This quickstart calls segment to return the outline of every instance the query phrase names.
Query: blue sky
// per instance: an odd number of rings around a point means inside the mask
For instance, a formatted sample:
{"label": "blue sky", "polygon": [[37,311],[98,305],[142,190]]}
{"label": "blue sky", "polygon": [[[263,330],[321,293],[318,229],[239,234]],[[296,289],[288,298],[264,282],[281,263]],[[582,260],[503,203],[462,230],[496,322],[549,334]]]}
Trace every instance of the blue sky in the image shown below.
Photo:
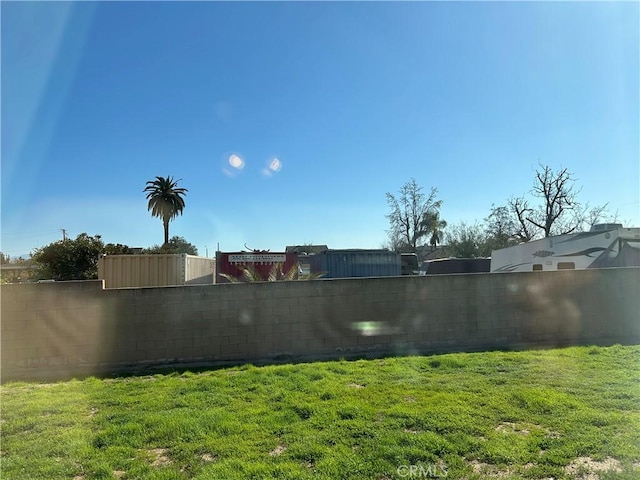
{"label": "blue sky", "polygon": [[[62,227],[73,237],[80,233],[99,234],[108,242],[144,247],[162,242],[162,222],[148,213],[143,188],[155,176],[173,175],[188,192],[184,214],[171,223],[170,234],[183,236],[201,250],[256,248],[278,251],[291,244],[322,243],[334,248],[379,248],[386,240],[388,208],[384,193],[396,191],[412,177],[427,190],[435,186],[443,203],[440,215],[450,223],[481,221],[492,207],[530,190],[538,162],[571,170],[582,187],[580,198],[593,204],[608,203],[625,223],[640,227],[639,3],[502,3],[403,2],[373,3],[61,2],[2,2],[2,163],[1,250],[14,257],[61,238]],[[244,169],[229,166],[230,155],[241,157]]]}

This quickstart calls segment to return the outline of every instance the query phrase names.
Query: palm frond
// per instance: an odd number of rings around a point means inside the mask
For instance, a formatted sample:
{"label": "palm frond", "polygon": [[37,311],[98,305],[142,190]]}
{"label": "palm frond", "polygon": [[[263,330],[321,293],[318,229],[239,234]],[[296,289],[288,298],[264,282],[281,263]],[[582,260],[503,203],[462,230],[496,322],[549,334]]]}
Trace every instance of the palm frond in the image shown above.
{"label": "palm frond", "polygon": [[224,273],[220,273],[219,275],[226,279],[231,283],[240,283],[240,280],[236,277],[233,276],[229,274]]}
{"label": "palm frond", "polygon": [[315,280],[325,276],[328,272],[317,272],[301,275],[298,263],[294,264],[289,270],[285,271],[283,262],[278,262],[273,265],[266,276],[263,276],[257,268],[253,265],[239,265],[237,268],[242,271],[241,277],[235,277],[229,274],[225,274],[221,273],[220,275],[233,283],[243,282],[266,282]]}
{"label": "palm frond", "polygon": [[299,271],[300,267],[298,262],[296,262],[284,275],[284,276],[283,280],[287,281],[291,281],[298,280],[299,278]]}
{"label": "palm frond", "polygon": [[264,282],[265,280],[257,269],[253,265],[244,266],[240,267],[243,273],[243,278],[248,282]]}
{"label": "palm frond", "polygon": [[273,266],[270,270],[267,279],[271,282],[279,281],[283,279],[282,263],[277,263],[273,265]]}

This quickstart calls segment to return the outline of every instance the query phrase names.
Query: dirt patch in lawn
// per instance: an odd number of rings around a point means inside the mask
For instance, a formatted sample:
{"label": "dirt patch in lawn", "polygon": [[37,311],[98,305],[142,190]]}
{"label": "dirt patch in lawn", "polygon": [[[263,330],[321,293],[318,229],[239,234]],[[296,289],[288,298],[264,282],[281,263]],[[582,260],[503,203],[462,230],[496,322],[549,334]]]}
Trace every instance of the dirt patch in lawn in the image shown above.
{"label": "dirt patch in lawn", "polygon": [[477,461],[478,460],[473,460],[467,463],[473,468],[473,473],[494,478],[505,478],[511,475],[513,472],[508,468],[505,470],[500,470],[497,466]]}
{"label": "dirt patch in lawn", "polygon": [[[589,457],[579,457],[564,468],[565,473],[571,478],[577,480],[600,480],[600,474],[612,472],[619,473],[623,471],[621,463],[616,459],[609,457],[601,461],[594,460]],[[474,474],[496,479],[511,477],[519,472],[509,467],[502,469],[497,466],[477,461],[476,459],[466,463],[472,467]],[[525,471],[535,466],[533,463],[528,463],[522,466]]]}
{"label": "dirt patch in lawn", "polygon": [[523,435],[527,435],[530,433],[530,429],[512,422],[503,422],[496,427],[495,430],[500,432],[507,433],[517,433]]}
{"label": "dirt patch in lawn", "polygon": [[617,473],[622,472],[622,468],[620,462],[614,458],[608,457],[601,461],[594,460],[589,457],[579,457],[564,468],[565,472],[578,480],[599,480],[600,478],[599,474],[604,473],[613,472]]}
{"label": "dirt patch in lawn", "polygon": [[270,456],[278,456],[282,454],[286,449],[286,447],[282,445],[278,445],[274,450],[270,452]]}
{"label": "dirt patch in lawn", "polygon": [[147,450],[147,453],[154,458],[153,463],[152,461],[152,466],[157,467],[161,467],[169,465],[173,462],[171,460],[166,454],[168,453],[168,449],[162,448],[154,448],[156,449]]}
{"label": "dirt patch in lawn", "polygon": [[216,460],[216,457],[213,455],[209,453],[206,453],[202,455],[201,458],[203,461],[208,463],[217,461]]}
{"label": "dirt patch in lawn", "polygon": [[510,422],[503,422],[495,428],[495,431],[506,433],[514,433],[519,434],[525,436],[533,432],[539,431],[543,431],[548,438],[558,438],[560,437],[559,433],[550,430],[542,426],[533,424],[525,424]]}

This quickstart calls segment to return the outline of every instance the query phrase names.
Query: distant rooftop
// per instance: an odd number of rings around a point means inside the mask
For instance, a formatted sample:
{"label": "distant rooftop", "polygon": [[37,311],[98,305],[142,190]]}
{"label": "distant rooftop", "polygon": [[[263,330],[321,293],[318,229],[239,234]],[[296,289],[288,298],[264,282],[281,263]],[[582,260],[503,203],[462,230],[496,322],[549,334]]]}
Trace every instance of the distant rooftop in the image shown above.
{"label": "distant rooftop", "polygon": [[591,226],[590,232],[606,231],[618,229],[623,227],[623,225],[619,223],[603,223],[601,224],[596,224]]}
{"label": "distant rooftop", "polygon": [[298,245],[296,246],[286,246],[285,252],[288,253],[304,254],[311,255],[319,253],[328,250],[327,245]]}

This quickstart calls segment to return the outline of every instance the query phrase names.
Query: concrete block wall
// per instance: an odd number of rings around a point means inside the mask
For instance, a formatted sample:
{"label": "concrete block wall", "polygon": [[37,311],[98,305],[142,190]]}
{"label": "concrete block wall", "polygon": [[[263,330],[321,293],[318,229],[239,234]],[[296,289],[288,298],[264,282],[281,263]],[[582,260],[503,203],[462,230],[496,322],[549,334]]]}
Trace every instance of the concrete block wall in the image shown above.
{"label": "concrete block wall", "polygon": [[104,290],[100,281],[0,286],[1,380],[65,378],[117,371],[148,365],[284,360],[302,358],[335,358],[360,354],[424,353],[501,348],[517,348],[589,344],[640,343],[640,267],[598,270],[323,280],[318,281],[212,285]]}

